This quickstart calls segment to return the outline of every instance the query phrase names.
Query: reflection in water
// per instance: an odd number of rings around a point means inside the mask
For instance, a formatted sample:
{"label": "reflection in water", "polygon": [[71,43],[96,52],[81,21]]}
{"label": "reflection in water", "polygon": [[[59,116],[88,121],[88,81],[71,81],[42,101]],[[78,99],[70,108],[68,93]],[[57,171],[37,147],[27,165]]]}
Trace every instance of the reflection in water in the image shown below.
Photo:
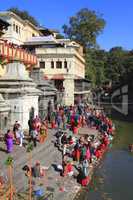
{"label": "reflection in water", "polygon": [[96,176],[98,177],[97,187],[99,192],[94,192],[96,191],[89,192],[89,199],[93,200],[94,199],[100,200],[104,199],[106,200],[110,198],[113,200],[133,200],[133,172],[132,174],[133,166],[133,156],[126,151],[114,150],[110,152],[106,155],[106,156],[102,166],[101,169],[98,169],[95,175]]}
{"label": "reflection in water", "polygon": [[129,153],[128,150],[127,145],[132,142],[133,144],[133,136],[132,132],[133,128],[133,124],[120,122],[118,123],[117,121],[119,129],[117,137],[114,141],[113,148],[109,150],[106,154],[98,168],[96,170],[95,174],[94,174],[92,182],[89,187],[84,190],[80,195],[81,196],[77,199],[80,200],[133,200],[133,154]]}

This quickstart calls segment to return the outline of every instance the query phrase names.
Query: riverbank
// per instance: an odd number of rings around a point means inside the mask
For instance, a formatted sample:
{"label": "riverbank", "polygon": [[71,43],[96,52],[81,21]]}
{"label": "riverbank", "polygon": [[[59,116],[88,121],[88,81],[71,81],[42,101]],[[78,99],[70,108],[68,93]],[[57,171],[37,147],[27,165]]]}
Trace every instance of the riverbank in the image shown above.
{"label": "riverbank", "polygon": [[133,123],[121,121],[119,120],[112,120],[115,124],[116,128],[116,134],[114,139],[112,143],[112,146],[105,155],[98,166],[93,175],[92,180],[91,186],[84,188],[78,194],[75,199],[76,200],[94,200],[98,199],[99,200],[126,200],[124,199],[132,200],[133,198],[132,188],[133,182],[133,175],[132,171],[133,167],[133,156],[128,150],[128,145],[133,142],[133,136],[132,132],[133,128]]}
{"label": "riverbank", "polygon": [[[33,178],[32,179],[34,183],[33,190],[38,191],[34,188],[38,188],[42,187],[45,195],[48,191],[54,195],[54,200],[64,200],[73,199],[77,193],[82,187],[80,186],[87,186],[91,179],[94,169],[102,158],[107,149],[112,137],[112,122],[107,118],[103,115],[100,116],[96,114],[91,116],[92,117],[89,123],[89,127],[85,124],[80,125],[78,128],[78,132],[74,133],[68,129],[68,133],[64,133],[63,136],[62,147],[64,148],[64,144],[66,145],[69,151],[64,154],[67,159],[63,161],[62,153],[65,150],[55,147],[56,133],[58,129],[48,129],[48,136],[45,142],[42,144],[39,143],[32,151],[32,161],[31,166],[35,166],[36,161],[39,161],[44,172],[43,177]],[[26,146],[28,142],[25,137],[25,143],[23,148],[17,145],[14,145],[14,150],[11,154],[14,160],[13,167],[13,174],[14,186],[17,192],[25,192],[28,188],[28,182],[29,180],[25,173],[22,169],[25,165],[28,165],[28,155],[26,152]],[[0,163],[3,173],[7,174],[7,170],[2,162],[6,160],[4,146],[1,150],[2,152],[3,158],[1,158]],[[76,155],[78,154],[72,154],[78,150],[80,156],[78,161]],[[57,166],[62,166],[61,174]],[[73,172],[71,176],[69,176],[69,172]],[[5,144],[1,142],[1,146]],[[18,176],[22,178],[18,180]],[[63,167],[63,162],[66,164]],[[70,138],[70,132],[72,135]],[[69,171],[71,166],[71,171]],[[67,142],[66,144],[63,141]],[[89,156],[87,153],[88,150]]]}
{"label": "riverbank", "polygon": [[[55,171],[54,166],[62,163],[62,153],[54,146],[55,136],[56,129],[51,130],[50,128],[48,131],[48,136],[46,140],[42,145],[38,143],[36,148],[33,149],[32,154],[32,166],[34,165],[37,160],[39,160],[42,166],[46,168],[44,177],[40,179],[33,179],[38,182],[38,186],[42,184],[46,193],[53,193],[54,197],[54,200],[63,200],[74,199],[75,196],[81,187],[77,182],[77,180],[72,177],[61,177],[59,172]],[[24,165],[28,164],[28,153],[26,153],[26,147],[28,143],[26,137],[24,143],[25,147],[19,147],[18,145],[14,145],[14,149],[12,153],[10,154],[13,158],[14,159],[13,164],[13,184],[15,189],[17,193],[21,193],[22,196],[28,188],[28,179],[25,175],[24,171],[21,169],[25,166]],[[4,163],[8,156],[10,155],[6,153],[6,147],[3,141],[1,141],[0,144],[1,147],[0,152],[0,173],[4,175],[4,176],[8,176],[8,170]],[[98,131],[94,129],[84,128],[80,128],[80,130],[78,136],[79,137],[85,134],[96,135],[98,134]],[[22,199],[23,198],[17,198],[16,200]]]}

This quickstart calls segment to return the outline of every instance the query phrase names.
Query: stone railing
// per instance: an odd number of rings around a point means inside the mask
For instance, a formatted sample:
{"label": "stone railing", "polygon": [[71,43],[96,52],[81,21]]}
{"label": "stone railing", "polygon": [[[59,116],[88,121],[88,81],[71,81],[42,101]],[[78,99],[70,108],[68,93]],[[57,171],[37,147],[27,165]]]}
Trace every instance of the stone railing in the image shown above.
{"label": "stone railing", "polygon": [[11,43],[8,43],[7,41],[0,39],[0,57],[1,57],[3,61],[7,62],[7,63],[14,60],[20,60],[18,61],[22,62],[27,65],[36,65],[37,63],[37,59],[36,55],[30,53],[18,46]]}

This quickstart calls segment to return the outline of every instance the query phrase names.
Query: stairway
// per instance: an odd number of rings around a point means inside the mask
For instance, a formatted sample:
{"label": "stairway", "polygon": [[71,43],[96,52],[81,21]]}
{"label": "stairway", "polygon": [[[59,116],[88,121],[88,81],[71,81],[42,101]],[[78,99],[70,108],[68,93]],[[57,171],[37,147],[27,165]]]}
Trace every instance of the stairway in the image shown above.
{"label": "stairway", "polygon": [[[27,177],[26,177],[24,172],[22,169],[24,165],[28,164],[28,153],[26,152],[26,148],[14,145],[14,149],[12,154],[7,154],[4,152],[0,152],[0,173],[2,170],[2,173],[7,174],[7,168],[4,164],[4,162],[9,155],[13,157],[14,158],[13,167],[13,179],[14,185],[17,191],[20,191],[26,188],[28,186],[23,183],[27,184]],[[46,140],[43,144],[37,143],[37,147],[33,149],[32,154],[32,166],[34,165],[37,160],[39,160],[40,161],[42,166],[47,166],[50,168],[51,168],[51,164],[61,161],[61,153],[54,147],[54,143],[52,142],[54,139],[54,132],[53,130],[49,130],[47,139]],[[0,145],[4,150],[5,146],[4,148],[5,145],[1,142],[0,141]]]}

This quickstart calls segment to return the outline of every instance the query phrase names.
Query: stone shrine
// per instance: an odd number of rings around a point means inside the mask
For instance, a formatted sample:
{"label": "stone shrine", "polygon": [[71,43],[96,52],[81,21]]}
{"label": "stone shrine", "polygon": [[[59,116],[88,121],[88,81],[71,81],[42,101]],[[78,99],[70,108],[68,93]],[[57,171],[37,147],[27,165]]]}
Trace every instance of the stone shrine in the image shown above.
{"label": "stone shrine", "polygon": [[12,126],[13,125],[15,121],[20,121],[21,124],[23,129],[27,129],[28,127],[28,121],[31,117],[35,117],[38,113],[38,98],[41,93],[41,91],[36,88],[36,84],[33,81],[29,76],[28,73],[25,68],[26,68],[25,65],[16,60],[11,63],[6,64],[6,72],[0,79],[0,92],[3,96],[6,102],[10,107],[11,111],[10,112],[10,126]]}
{"label": "stone shrine", "polygon": [[41,119],[44,119],[47,113],[47,110],[49,102],[51,102],[51,103],[54,108],[55,100],[56,102],[57,89],[53,86],[52,81],[48,80],[45,80],[44,72],[40,69],[38,68],[34,68],[30,73],[30,77],[34,80],[37,85],[37,88],[42,91],[42,93],[39,97],[39,112]]}

